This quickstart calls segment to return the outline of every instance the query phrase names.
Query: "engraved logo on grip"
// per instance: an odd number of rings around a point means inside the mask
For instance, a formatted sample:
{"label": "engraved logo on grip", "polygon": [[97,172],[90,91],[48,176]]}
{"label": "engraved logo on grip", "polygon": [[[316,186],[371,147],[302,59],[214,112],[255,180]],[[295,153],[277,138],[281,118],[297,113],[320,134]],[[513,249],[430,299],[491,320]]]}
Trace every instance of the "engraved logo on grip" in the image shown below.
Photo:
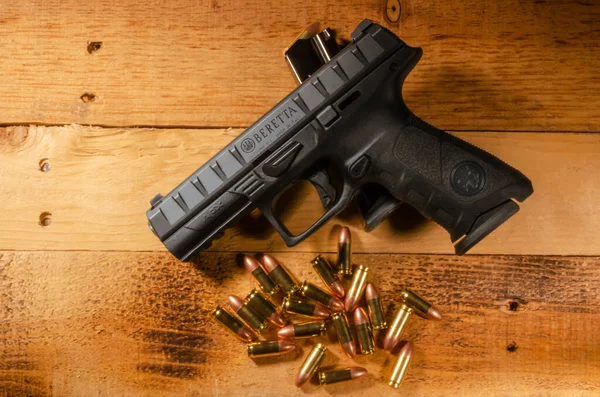
{"label": "engraved logo on grip", "polygon": [[456,192],[464,196],[471,196],[480,192],[485,184],[485,173],[482,167],[477,163],[469,161],[464,161],[455,166],[451,173],[450,179],[452,186]]}
{"label": "engraved logo on grip", "polygon": [[262,121],[245,132],[237,145],[240,152],[245,161],[249,162],[257,156],[279,137],[285,133],[303,118],[305,114],[293,100],[289,99],[263,117]]}

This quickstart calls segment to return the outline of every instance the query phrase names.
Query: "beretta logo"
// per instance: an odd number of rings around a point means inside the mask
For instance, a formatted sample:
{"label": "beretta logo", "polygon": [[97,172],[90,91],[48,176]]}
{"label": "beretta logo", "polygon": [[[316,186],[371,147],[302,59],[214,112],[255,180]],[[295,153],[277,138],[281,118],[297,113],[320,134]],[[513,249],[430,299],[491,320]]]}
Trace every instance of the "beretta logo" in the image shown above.
{"label": "beretta logo", "polygon": [[246,153],[249,153],[253,151],[256,145],[255,144],[253,140],[249,138],[247,138],[243,140],[240,146],[242,151]]}
{"label": "beretta logo", "polygon": [[251,161],[271,146],[273,142],[282,136],[295,125],[302,120],[305,115],[301,108],[296,104],[292,98],[289,98],[268,113],[258,122],[245,131],[236,144],[236,146],[243,159],[247,162]]}
{"label": "beretta logo", "polygon": [[273,133],[277,134],[281,128],[286,126],[288,122],[298,111],[291,106],[288,106],[279,112],[270,120],[266,120],[264,125],[255,132],[241,142],[240,149],[246,153],[250,153],[256,148],[257,144],[261,143],[263,139],[267,138]]}

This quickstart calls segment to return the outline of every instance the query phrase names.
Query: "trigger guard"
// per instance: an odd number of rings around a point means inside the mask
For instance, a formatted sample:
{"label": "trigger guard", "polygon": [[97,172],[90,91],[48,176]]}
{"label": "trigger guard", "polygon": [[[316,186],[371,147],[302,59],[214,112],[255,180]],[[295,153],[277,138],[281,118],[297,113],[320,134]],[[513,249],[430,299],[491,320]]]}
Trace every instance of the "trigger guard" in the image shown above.
{"label": "trigger guard", "polygon": [[288,247],[294,246],[294,237],[287,228],[284,224],[275,214],[273,210],[271,202],[268,201],[263,204],[258,206],[258,207],[262,214],[267,220],[275,229],[280,235]]}
{"label": "trigger guard", "polygon": [[[257,206],[261,211],[264,216],[281,236],[288,247],[296,245],[316,231],[333,217],[338,214],[353,200],[355,192],[348,185],[344,185],[339,195],[335,191],[335,200],[332,199],[332,203],[325,213],[309,227],[303,232],[297,235],[292,235],[285,225],[273,211],[272,200],[266,200]],[[328,176],[324,173],[328,181]]]}

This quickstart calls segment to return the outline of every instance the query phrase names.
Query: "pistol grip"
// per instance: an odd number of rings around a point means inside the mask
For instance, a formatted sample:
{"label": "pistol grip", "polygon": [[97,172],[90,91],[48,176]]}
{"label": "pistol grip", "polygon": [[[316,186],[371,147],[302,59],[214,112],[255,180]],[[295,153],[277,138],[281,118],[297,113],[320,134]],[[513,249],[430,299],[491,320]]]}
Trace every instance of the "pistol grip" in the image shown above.
{"label": "pistol grip", "polygon": [[389,135],[392,145],[391,156],[381,163],[381,182],[392,194],[396,199],[401,200],[414,207],[426,217],[435,221],[449,231],[453,243],[465,236],[455,247],[456,254],[463,254],[517,212],[519,207],[513,200],[522,201],[534,192],[531,181],[518,171],[487,152],[426,123],[405,109],[393,123],[401,128]]}

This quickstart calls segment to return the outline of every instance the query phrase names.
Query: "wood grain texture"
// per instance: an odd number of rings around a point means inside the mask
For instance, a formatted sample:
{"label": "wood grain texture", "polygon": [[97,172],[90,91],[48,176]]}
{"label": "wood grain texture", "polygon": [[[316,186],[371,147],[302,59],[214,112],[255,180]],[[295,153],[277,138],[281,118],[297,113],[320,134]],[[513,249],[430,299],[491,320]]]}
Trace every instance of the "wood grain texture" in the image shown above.
{"label": "wood grain texture", "polygon": [[[0,229],[0,397],[51,396],[376,396],[400,393],[411,397],[482,396],[525,397],[598,397],[600,388],[600,219],[598,210],[600,154],[600,3],[592,1],[475,1],[401,0],[400,22],[385,20],[386,0],[243,2],[228,0],[175,0],[167,2],[38,0],[0,3],[0,43],[4,56],[0,68],[0,126],[0,160],[0,191],[3,201]],[[383,24],[411,45],[423,47],[424,57],[405,82],[404,95],[410,108],[427,121],[493,153],[528,175],[536,189],[517,215],[463,257],[455,257],[445,230],[404,207],[371,234],[363,232],[358,212],[350,208],[302,244],[289,250],[263,218],[245,220],[191,264],[175,260],[145,226],[149,198],[169,191],[292,90],[296,86],[281,51],[306,24],[318,21],[337,30],[345,39],[363,17]],[[311,384],[297,391],[292,380],[314,341],[303,341],[298,351],[284,357],[251,361],[244,346],[213,321],[210,312],[230,294],[245,295],[255,283],[235,261],[238,250],[273,252],[301,280],[319,282],[308,262],[316,253],[334,252],[338,223],[351,226],[355,263],[370,265],[389,317],[399,304],[394,298],[404,283],[435,303],[446,317],[439,323],[412,318],[405,336],[415,343],[416,353],[404,385],[396,393],[384,382],[395,357],[383,351],[351,361],[343,355],[332,332],[317,340],[331,347],[325,366],[363,365],[370,371],[366,379],[325,389]],[[288,221],[294,230],[307,225],[321,207],[316,196],[301,188],[291,202],[304,204]],[[48,173],[39,169],[43,159],[52,166]]]}
{"label": "wood grain texture", "polygon": [[[439,128],[452,130],[579,131],[600,131],[600,81],[598,77],[600,3],[592,1],[489,1],[469,0],[458,3],[430,0],[402,1],[400,23],[385,22],[385,0],[326,2],[320,0],[268,2],[253,0],[242,3],[230,0],[147,2],[97,0],[93,2],[51,0],[3,3],[0,18],[0,45],[7,55],[0,66],[0,112],[4,125],[25,123],[178,126],[248,126],[293,89],[295,84],[282,56],[282,50],[303,27],[318,20],[347,37],[361,19],[370,18],[384,24],[411,45],[424,47],[424,58],[405,84],[405,98],[415,113]],[[101,48],[91,54],[87,51],[89,41],[103,42]],[[93,93],[94,102],[83,102],[80,96]]]}
{"label": "wood grain texture", "polygon": [[[163,246],[147,228],[145,212],[149,207],[148,201],[158,192],[165,194],[207,160],[238,134],[240,130],[168,130],[91,128],[73,125],[65,127],[11,127],[2,131],[0,146],[0,190],[5,198],[3,221],[0,227],[0,248],[12,250],[164,250]],[[501,158],[522,171],[533,181],[535,192],[521,207],[522,211],[474,248],[474,253],[600,255],[600,217],[596,205],[600,190],[596,170],[600,168],[600,134],[485,133],[461,133],[457,135]],[[452,253],[453,249],[446,231],[436,224],[420,217],[416,210],[402,209],[372,233],[355,233],[354,250],[360,252]],[[212,250],[237,251],[242,247],[250,251],[279,251],[287,249],[283,241],[264,219],[248,220],[230,231],[213,246]],[[301,244],[291,249],[298,251],[334,251],[333,236],[339,223],[349,224],[354,232],[362,230],[362,220],[356,210],[350,208]],[[317,196],[308,189],[301,189],[293,201],[305,203],[286,219],[292,230],[308,226],[322,210]],[[40,227],[40,214],[44,212],[52,213],[52,225]],[[47,174],[39,170],[39,161],[46,157],[53,167]]]}
{"label": "wood grain texture", "polygon": [[[3,287],[0,302],[0,396],[71,396],[96,395],[123,396],[186,396],[384,395],[392,391],[383,380],[394,358],[383,350],[369,357],[358,357],[354,364],[366,367],[371,374],[366,379],[325,389],[309,384],[299,392],[293,385],[293,377],[313,342],[300,342],[301,351],[282,358],[253,361],[246,356],[244,346],[212,320],[210,313],[216,304],[224,304],[227,294],[245,294],[254,286],[252,277],[236,265],[233,253],[209,253],[196,263],[181,264],[166,253],[82,252],[4,252],[0,254],[0,281]],[[398,306],[393,297],[404,283],[438,305],[446,318],[439,323],[413,318],[405,336],[416,344],[415,358],[400,392],[409,396],[488,395],[517,396],[595,396],[600,388],[600,297],[597,286],[600,281],[600,258],[583,257],[386,255],[354,255],[355,262],[370,265],[372,280],[378,284],[388,315]],[[277,256],[300,279],[318,280],[308,262],[314,253],[289,253]],[[325,366],[352,366],[332,335],[319,339],[331,348]]]}

